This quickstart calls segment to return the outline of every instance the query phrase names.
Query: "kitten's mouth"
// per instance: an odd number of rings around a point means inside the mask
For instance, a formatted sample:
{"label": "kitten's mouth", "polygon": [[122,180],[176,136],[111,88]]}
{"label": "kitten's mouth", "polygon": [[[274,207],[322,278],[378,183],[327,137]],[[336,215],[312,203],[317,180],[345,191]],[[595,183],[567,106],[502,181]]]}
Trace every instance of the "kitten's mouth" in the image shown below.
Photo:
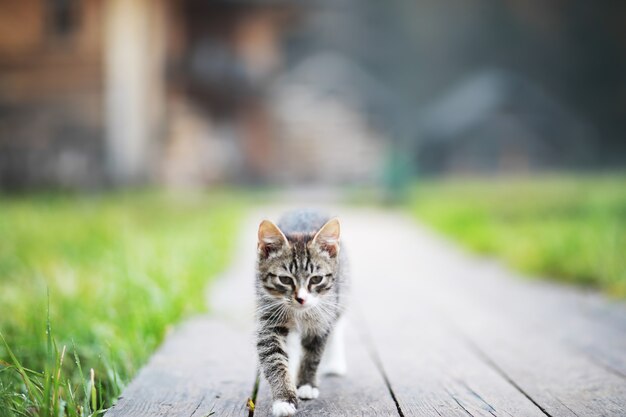
{"label": "kitten's mouth", "polygon": [[292,307],[297,310],[306,310],[312,307],[314,303],[310,302],[301,303],[297,302],[292,302]]}

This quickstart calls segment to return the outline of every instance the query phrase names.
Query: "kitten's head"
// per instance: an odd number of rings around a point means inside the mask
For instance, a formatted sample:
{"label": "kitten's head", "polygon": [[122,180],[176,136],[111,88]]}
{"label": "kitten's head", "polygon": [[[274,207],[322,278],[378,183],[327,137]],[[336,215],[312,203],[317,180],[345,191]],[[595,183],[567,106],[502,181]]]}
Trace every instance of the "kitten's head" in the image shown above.
{"label": "kitten's head", "polygon": [[338,269],[339,237],[340,228],[338,219],[331,219],[315,233],[308,234],[302,233],[286,235],[271,221],[265,220],[260,224],[258,232],[258,268],[261,290],[268,296],[297,310],[305,310],[319,304],[335,285]]}

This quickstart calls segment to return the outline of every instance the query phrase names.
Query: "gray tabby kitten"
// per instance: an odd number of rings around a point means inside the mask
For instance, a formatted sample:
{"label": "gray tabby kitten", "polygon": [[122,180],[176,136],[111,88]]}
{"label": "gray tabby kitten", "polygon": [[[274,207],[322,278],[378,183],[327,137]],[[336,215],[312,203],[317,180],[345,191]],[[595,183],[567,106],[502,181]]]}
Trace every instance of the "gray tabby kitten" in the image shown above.
{"label": "gray tabby kitten", "polygon": [[[274,416],[291,416],[295,414],[299,398],[305,400],[318,398],[317,371],[324,352],[325,372],[342,375],[346,367],[340,326],[336,325],[344,309],[344,301],[347,289],[347,276],[344,258],[339,246],[340,225],[337,219],[331,219],[311,211],[297,211],[286,214],[277,225],[268,220],[261,222],[258,232],[258,252],[256,286],[257,316],[257,349],[261,369],[270,386],[273,399],[272,412]],[[287,338],[292,339],[294,335],[298,337],[302,354],[295,378],[289,372],[290,361],[295,361],[294,354],[287,354]]]}

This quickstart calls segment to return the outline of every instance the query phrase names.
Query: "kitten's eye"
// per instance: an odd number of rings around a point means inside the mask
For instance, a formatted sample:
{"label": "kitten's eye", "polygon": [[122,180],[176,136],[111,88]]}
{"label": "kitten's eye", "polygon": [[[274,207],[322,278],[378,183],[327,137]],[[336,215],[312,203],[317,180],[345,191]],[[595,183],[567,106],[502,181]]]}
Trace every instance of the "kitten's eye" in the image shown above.
{"label": "kitten's eye", "polygon": [[284,276],[279,276],[279,280],[282,284],[287,285],[291,285],[293,282],[291,278],[291,277],[282,275]]}
{"label": "kitten's eye", "polygon": [[320,276],[314,276],[310,278],[309,281],[311,284],[315,285],[320,284],[323,278]]}

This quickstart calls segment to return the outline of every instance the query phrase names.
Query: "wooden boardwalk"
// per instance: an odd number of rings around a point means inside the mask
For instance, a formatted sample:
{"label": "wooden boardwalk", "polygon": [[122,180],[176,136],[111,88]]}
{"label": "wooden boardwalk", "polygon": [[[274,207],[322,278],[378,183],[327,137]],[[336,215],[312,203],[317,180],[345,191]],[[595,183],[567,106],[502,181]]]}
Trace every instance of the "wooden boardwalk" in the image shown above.
{"label": "wooden boardwalk", "polygon": [[[379,211],[336,209],[342,221],[342,241],[350,255],[353,280],[353,294],[348,329],[348,376],[321,379],[319,400],[301,401],[299,416],[626,416],[626,307],[601,296],[545,282],[517,277],[497,263],[468,255],[399,214]],[[271,404],[268,388],[263,379],[255,390],[256,361],[251,332],[253,321],[252,286],[256,228],[262,217],[276,215],[276,210],[251,215],[233,266],[210,292],[211,315],[190,320],[176,329],[128,388],[107,417],[136,416],[204,417],[209,416],[268,416]],[[247,408],[246,399],[256,396],[255,412]]]}

